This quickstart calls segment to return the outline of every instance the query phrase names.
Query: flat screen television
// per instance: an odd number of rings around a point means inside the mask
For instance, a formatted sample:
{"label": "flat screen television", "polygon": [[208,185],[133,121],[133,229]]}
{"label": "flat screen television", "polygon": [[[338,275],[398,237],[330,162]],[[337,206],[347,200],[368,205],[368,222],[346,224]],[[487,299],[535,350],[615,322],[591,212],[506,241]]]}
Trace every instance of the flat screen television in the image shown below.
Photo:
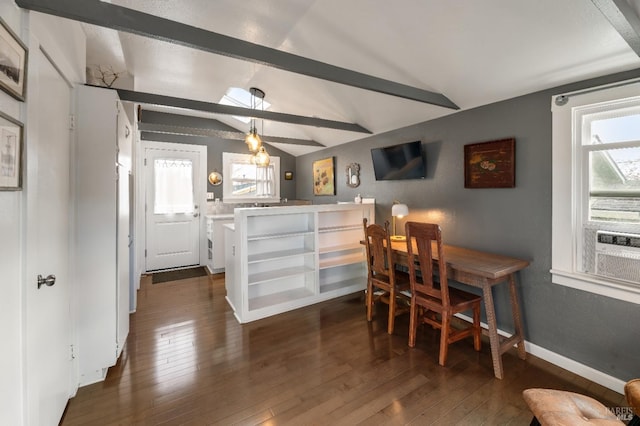
{"label": "flat screen television", "polygon": [[421,141],[414,141],[391,146],[371,149],[374,173],[376,180],[424,179],[426,176],[425,157]]}

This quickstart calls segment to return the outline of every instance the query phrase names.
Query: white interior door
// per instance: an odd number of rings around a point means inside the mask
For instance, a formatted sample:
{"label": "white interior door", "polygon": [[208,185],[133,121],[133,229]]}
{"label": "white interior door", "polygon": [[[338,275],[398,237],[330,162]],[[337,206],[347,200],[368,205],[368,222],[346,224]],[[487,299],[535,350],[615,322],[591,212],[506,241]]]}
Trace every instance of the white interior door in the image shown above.
{"label": "white interior door", "polygon": [[189,145],[156,143],[145,148],[146,199],[146,271],[184,267],[200,264],[201,236],[203,225],[200,209],[205,183],[204,172],[206,164],[206,147]]}
{"label": "white interior door", "polygon": [[[73,393],[71,348],[72,334],[70,311],[70,281],[69,260],[70,238],[70,143],[69,116],[71,109],[71,88],[43,53],[38,49],[32,49],[29,67],[33,69],[30,80],[30,91],[29,130],[26,146],[27,159],[26,206],[27,215],[26,288],[26,336],[25,340],[27,397],[27,424],[58,424],[69,397]],[[38,275],[48,279],[48,285],[37,286]]]}

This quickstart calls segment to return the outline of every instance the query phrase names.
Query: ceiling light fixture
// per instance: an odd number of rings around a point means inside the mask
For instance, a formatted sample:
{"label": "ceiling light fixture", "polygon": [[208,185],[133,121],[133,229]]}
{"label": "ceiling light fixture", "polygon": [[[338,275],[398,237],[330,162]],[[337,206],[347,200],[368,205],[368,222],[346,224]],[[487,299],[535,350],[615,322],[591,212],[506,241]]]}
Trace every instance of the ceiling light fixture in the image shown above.
{"label": "ceiling light fixture", "polygon": [[[256,122],[255,117],[251,117],[250,125],[250,129],[245,138],[245,142],[252,153],[257,153],[262,145],[262,141],[257,131]],[[254,87],[250,88],[251,98],[251,107],[254,111],[257,108],[258,99],[264,99],[265,93],[261,90],[257,88]],[[262,106],[264,102],[260,101],[260,105]]]}

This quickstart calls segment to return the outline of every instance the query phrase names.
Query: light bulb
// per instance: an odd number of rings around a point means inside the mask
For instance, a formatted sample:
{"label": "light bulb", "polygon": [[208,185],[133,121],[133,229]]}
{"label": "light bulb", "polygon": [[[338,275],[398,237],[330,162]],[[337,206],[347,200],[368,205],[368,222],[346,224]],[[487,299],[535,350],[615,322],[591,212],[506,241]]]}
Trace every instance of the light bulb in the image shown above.
{"label": "light bulb", "polygon": [[262,144],[261,138],[259,136],[254,126],[247,135],[245,139],[245,142],[251,152],[258,152]]}
{"label": "light bulb", "polygon": [[254,159],[256,166],[263,167],[267,167],[270,163],[270,157],[266,150],[264,146],[260,146],[260,147],[257,153],[255,154]]}

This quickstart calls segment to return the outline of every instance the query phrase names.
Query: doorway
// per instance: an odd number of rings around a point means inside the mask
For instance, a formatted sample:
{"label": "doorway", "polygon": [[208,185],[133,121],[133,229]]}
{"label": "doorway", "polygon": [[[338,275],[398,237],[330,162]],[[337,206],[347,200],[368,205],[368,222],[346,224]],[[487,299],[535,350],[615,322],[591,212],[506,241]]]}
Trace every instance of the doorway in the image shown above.
{"label": "doorway", "polygon": [[205,264],[206,255],[205,221],[203,216],[206,212],[206,176],[207,154],[206,146],[155,142],[144,142],[144,171],[142,175],[144,180],[145,212],[145,270],[149,272],[161,270],[176,269]]}
{"label": "doorway", "polygon": [[33,117],[28,125],[29,139],[26,145],[27,169],[27,184],[25,188],[26,206],[26,241],[25,332],[26,424],[42,424],[60,419],[69,397],[75,393],[78,381],[75,375],[75,363],[72,356],[73,326],[71,315],[72,275],[70,268],[71,229],[70,224],[72,215],[70,190],[72,179],[70,172],[72,145],[68,121],[72,106],[72,86],[53,61],[37,44],[32,44],[29,74],[30,89],[29,117]]}

